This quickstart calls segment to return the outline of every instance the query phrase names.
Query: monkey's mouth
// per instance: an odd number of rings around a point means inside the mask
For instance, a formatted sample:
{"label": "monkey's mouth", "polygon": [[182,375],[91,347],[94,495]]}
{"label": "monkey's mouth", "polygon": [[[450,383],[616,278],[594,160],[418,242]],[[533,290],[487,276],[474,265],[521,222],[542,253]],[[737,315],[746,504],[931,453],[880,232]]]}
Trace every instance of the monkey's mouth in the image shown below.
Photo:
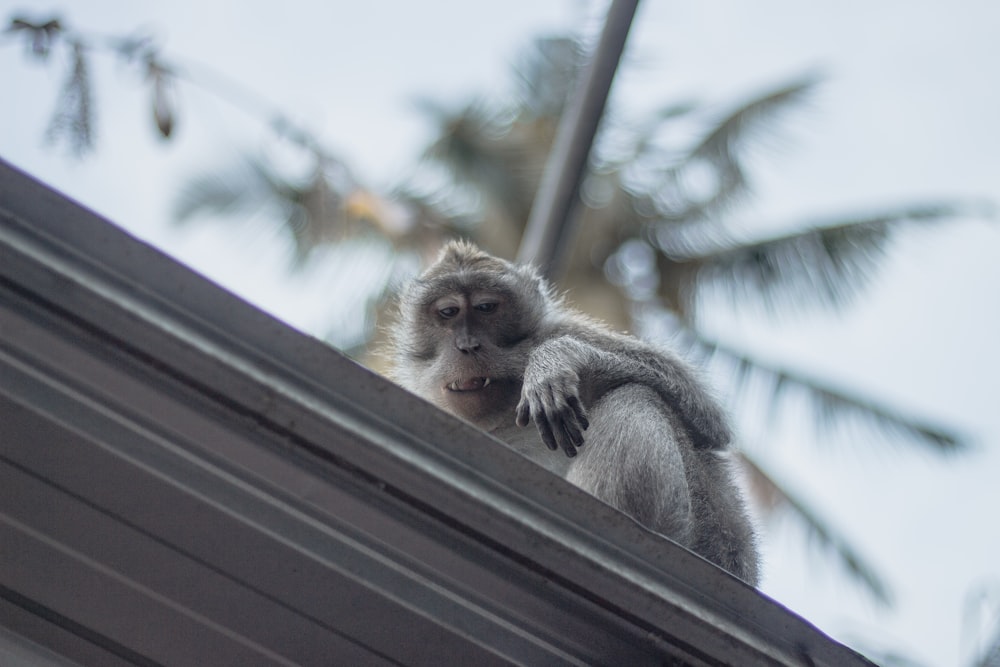
{"label": "monkey's mouth", "polygon": [[472,392],[482,390],[489,386],[492,380],[488,377],[474,377],[455,381],[446,385],[446,390],[454,392]]}

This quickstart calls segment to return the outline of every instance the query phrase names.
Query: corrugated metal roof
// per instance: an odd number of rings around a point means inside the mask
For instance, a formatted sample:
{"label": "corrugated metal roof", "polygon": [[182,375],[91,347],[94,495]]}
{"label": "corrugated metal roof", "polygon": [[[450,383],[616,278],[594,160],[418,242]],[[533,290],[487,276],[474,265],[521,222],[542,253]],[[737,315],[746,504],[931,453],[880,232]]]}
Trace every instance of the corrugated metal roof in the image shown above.
{"label": "corrugated metal roof", "polygon": [[0,162],[0,627],[0,656],[37,664],[150,665],[611,664],[855,665],[868,663],[761,593],[529,462],[497,441],[406,393],[327,346],[275,320],[53,191]]}

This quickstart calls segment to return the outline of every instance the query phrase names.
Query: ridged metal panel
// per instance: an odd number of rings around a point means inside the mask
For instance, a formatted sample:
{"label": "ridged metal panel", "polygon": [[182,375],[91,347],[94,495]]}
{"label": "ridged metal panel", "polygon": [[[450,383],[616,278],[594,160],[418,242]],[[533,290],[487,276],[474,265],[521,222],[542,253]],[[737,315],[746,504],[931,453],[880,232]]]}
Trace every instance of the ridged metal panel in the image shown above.
{"label": "ridged metal panel", "polygon": [[505,446],[378,377],[317,340],[298,333],[4,163],[0,163],[0,622],[0,656],[37,651],[39,665],[65,659],[83,664],[244,665],[628,664],[847,665],[868,663],[773,601],[686,550],[639,527],[628,518],[519,456]]}

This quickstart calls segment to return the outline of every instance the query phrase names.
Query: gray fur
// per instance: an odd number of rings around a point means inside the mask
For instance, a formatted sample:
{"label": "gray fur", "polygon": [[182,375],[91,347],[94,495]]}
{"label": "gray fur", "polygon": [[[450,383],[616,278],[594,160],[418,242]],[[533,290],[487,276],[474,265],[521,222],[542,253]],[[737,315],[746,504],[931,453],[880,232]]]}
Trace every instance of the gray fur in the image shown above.
{"label": "gray fur", "polygon": [[727,450],[732,435],[724,412],[688,366],[668,352],[612,331],[567,307],[533,269],[497,259],[464,242],[447,244],[436,263],[410,285],[400,297],[400,321],[393,340],[394,378],[403,386],[493,434],[548,469],[626,513],[644,525],[680,543],[750,583],[758,583],[758,561],[755,538],[741,494],[734,481]]}

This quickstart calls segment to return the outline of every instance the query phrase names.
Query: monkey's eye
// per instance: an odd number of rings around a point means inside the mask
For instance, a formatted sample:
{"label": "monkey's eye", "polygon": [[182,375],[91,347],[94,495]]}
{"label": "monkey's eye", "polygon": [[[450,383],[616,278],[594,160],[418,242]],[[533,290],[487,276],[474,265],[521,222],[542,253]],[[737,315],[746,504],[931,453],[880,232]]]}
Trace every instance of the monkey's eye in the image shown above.
{"label": "monkey's eye", "polygon": [[498,303],[483,303],[475,305],[475,308],[477,311],[485,313],[490,313],[495,311],[497,307]]}
{"label": "monkey's eye", "polygon": [[454,306],[450,306],[440,309],[438,312],[440,316],[446,319],[450,319],[459,313],[459,308]]}

